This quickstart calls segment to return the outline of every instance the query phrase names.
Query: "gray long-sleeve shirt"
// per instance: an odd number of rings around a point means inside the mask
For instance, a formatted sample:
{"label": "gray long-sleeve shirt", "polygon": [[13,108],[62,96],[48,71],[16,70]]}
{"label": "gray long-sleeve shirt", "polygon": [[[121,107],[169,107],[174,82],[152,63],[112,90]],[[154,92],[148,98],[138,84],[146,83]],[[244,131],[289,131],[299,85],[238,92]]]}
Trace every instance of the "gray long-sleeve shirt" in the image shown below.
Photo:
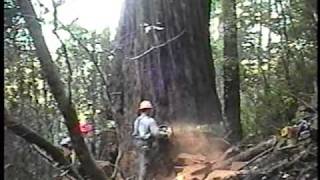
{"label": "gray long-sleeve shirt", "polygon": [[152,136],[157,137],[159,134],[159,130],[158,126],[156,122],[153,118],[146,115],[146,114],[143,113],[135,120],[134,125],[134,130],[132,135],[137,138],[146,140],[150,138]]}

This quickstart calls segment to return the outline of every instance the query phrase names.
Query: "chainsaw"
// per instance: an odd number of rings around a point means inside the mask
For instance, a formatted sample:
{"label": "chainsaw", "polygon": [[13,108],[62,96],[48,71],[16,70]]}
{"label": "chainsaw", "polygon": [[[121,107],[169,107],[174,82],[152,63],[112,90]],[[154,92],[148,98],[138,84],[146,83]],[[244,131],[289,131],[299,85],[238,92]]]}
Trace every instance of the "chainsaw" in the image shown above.
{"label": "chainsaw", "polygon": [[309,137],[310,135],[310,123],[309,123],[305,120],[300,120],[298,123],[293,126],[287,126],[281,129],[280,132],[280,136],[284,138],[292,139],[303,140]]}
{"label": "chainsaw", "polygon": [[308,139],[311,135],[310,123],[309,123],[305,120],[300,120],[298,123],[292,126],[286,126],[280,130],[279,135],[280,135],[279,140],[277,144],[277,147],[284,146],[282,145],[292,146],[296,145],[297,142],[302,141]]}
{"label": "chainsaw", "polygon": [[167,125],[160,125],[159,128],[159,132],[160,136],[164,137],[169,138],[173,135],[173,131],[171,127]]}

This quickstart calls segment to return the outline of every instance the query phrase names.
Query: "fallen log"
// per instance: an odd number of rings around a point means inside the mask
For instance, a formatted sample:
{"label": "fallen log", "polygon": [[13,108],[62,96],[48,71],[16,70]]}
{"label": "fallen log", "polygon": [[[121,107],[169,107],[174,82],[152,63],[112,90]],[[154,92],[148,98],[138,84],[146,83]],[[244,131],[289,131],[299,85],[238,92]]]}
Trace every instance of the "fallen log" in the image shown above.
{"label": "fallen log", "polygon": [[276,138],[275,138],[262,142],[256,146],[249,149],[241,153],[226,160],[218,162],[211,162],[211,166],[212,165],[210,169],[207,169],[207,167],[204,167],[205,175],[208,176],[209,174],[210,173],[215,170],[227,170],[231,168],[232,162],[239,161],[247,161],[254,157],[260,153],[271,147],[275,145],[277,141]]}
{"label": "fallen log", "polygon": [[242,169],[249,164],[248,163],[247,161],[245,162],[235,161],[233,162],[232,163],[230,169],[231,170],[237,171]]}
{"label": "fallen log", "polygon": [[250,148],[247,150],[241,153],[226,160],[221,162],[222,163],[216,163],[218,164],[214,167],[215,169],[222,168],[223,168],[227,166],[231,165],[232,162],[237,161],[247,161],[251,159],[262,152],[271,147],[274,146],[277,141],[276,138],[274,138],[269,140],[268,140],[261,143],[254,147]]}
{"label": "fallen log", "polygon": [[271,174],[281,169],[285,169],[289,168],[294,164],[303,158],[307,155],[308,155],[310,148],[307,149],[301,152],[295,157],[293,157],[295,158],[291,160],[285,159],[287,160],[283,161],[277,165],[267,170],[267,174]]}
{"label": "fallen log", "polygon": [[[288,157],[282,158],[274,162],[265,162],[263,163],[267,165],[262,165],[262,167],[254,169],[249,171],[248,176],[242,179],[245,180],[251,180],[260,179],[264,176],[265,177],[271,177],[278,176],[276,175],[280,172],[284,172],[286,170],[290,169],[294,164],[299,163],[304,160],[301,160],[306,157],[310,152],[311,147],[310,149],[310,147],[305,150],[304,150],[297,154],[293,155],[292,159],[289,160]],[[279,157],[279,156],[283,157],[282,156],[278,154],[279,155],[273,154]]]}
{"label": "fallen log", "polygon": [[262,152],[254,157],[248,161],[244,162],[238,162],[236,161],[232,162],[231,166],[231,170],[240,170],[249,165],[258,159],[262,157],[271,152],[274,148],[272,147]]}
{"label": "fallen log", "polygon": [[266,141],[262,142],[256,146],[249,149],[235,156],[228,159],[227,161],[233,162],[234,161],[246,161],[251,159],[260,153],[264,151],[269,148],[273,147],[276,144],[277,140],[275,137]]}

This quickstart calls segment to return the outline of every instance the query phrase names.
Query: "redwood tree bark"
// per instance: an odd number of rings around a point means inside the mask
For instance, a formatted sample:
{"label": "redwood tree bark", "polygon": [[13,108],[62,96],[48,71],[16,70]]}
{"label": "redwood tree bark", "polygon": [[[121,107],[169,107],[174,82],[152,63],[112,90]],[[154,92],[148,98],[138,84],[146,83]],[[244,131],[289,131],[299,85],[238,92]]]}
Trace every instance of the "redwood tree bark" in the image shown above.
{"label": "redwood tree bark", "polygon": [[144,99],[151,100],[155,107],[155,116],[159,124],[166,123],[173,125],[175,129],[189,125],[193,127],[196,125],[214,125],[217,129],[224,130],[220,125],[222,120],[220,103],[216,92],[215,81],[215,75],[209,40],[209,18],[210,2],[205,0],[197,1],[171,0],[126,0],[124,6],[117,36],[117,50],[115,61],[122,62],[116,72],[120,72],[116,77],[122,76],[120,89],[123,91],[122,103],[124,107],[123,111],[124,119],[119,123],[122,134],[124,148],[128,150],[129,144],[129,138],[132,126],[132,122],[136,116],[136,112],[139,102]]}

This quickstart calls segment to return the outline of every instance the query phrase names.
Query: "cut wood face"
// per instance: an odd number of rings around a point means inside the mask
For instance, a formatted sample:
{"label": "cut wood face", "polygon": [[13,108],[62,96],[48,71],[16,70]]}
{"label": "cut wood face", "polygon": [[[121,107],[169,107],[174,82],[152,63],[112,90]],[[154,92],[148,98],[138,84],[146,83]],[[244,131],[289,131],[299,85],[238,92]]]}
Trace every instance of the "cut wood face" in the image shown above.
{"label": "cut wood face", "polygon": [[197,179],[201,179],[205,178],[205,174],[203,173],[193,174],[196,172],[205,168],[206,168],[206,165],[204,164],[193,164],[195,165],[186,166],[181,173],[178,173],[177,177],[180,179],[186,180]]}
{"label": "cut wood face", "polygon": [[215,170],[211,172],[205,180],[218,179],[224,179],[234,177],[238,174],[238,171],[228,170]]}

